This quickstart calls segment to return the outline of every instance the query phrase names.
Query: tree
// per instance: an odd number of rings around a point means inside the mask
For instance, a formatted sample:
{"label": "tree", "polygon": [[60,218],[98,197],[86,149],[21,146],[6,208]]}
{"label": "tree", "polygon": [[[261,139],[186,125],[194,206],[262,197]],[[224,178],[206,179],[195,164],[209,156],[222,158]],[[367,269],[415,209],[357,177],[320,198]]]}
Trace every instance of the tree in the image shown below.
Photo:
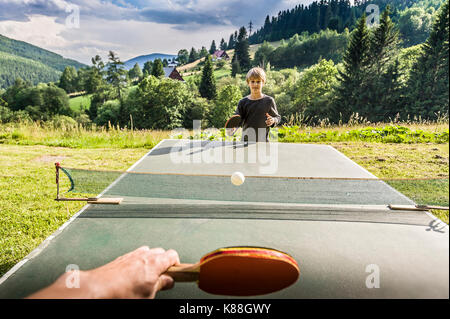
{"label": "tree", "polygon": [[188,63],[189,59],[189,52],[185,49],[183,49],[178,52],[178,55],[176,60],[182,65]]}
{"label": "tree", "polygon": [[15,82],[14,82],[13,86],[9,87],[3,95],[3,98],[10,108],[14,111],[22,109],[20,98],[21,94],[20,94],[23,90],[31,87],[30,83],[25,81],[21,78],[16,78]]}
{"label": "tree", "polygon": [[188,62],[191,63],[195,61],[199,58],[198,55],[198,54],[194,47],[193,46],[190,52]]}
{"label": "tree", "polygon": [[231,34],[229,39],[227,49],[229,50],[234,49],[235,43],[235,41],[234,34]]}
{"label": "tree", "polygon": [[67,66],[64,70],[61,76],[59,81],[58,86],[63,89],[68,93],[72,93],[77,91],[77,87],[78,75],[77,70],[72,66]]}
{"label": "tree", "polygon": [[[183,126],[183,115],[187,107],[193,103],[194,96],[192,91],[188,90],[187,84],[181,81],[169,79],[159,79],[153,76],[149,76],[139,83],[138,89],[128,95],[124,103],[124,107],[122,111],[126,116],[126,121],[129,121],[129,114],[133,116],[134,127],[138,129],[160,129],[169,130]],[[127,125],[127,122],[122,122],[121,125]]]}
{"label": "tree", "polygon": [[215,53],[217,49],[216,47],[215,40],[213,40],[210,48],[209,52],[211,55]]}
{"label": "tree", "polygon": [[100,56],[97,55],[91,59],[92,65],[89,69],[86,80],[84,82],[84,90],[89,94],[96,92],[102,87],[106,85],[104,78],[104,68],[105,66]]}
{"label": "tree", "polygon": [[107,64],[107,68],[106,77],[107,81],[113,86],[116,91],[118,98],[121,99],[121,92],[125,86],[127,82],[127,77],[126,79],[127,72],[123,66],[124,64],[119,58],[113,51],[109,51],[109,56],[108,54],[109,61]]}
{"label": "tree", "polygon": [[424,10],[424,8],[418,7],[413,7],[407,9],[401,13],[398,23],[402,39],[404,43],[405,47],[408,47],[425,42],[430,33],[432,24],[432,14]]}
{"label": "tree", "polygon": [[219,93],[216,100],[214,100],[214,104],[212,109],[210,113],[210,122],[213,127],[218,128],[223,128],[228,118],[232,116],[240,99],[242,99],[242,94],[238,86],[230,84],[222,88]]}
{"label": "tree", "polygon": [[399,99],[398,95],[400,90],[399,73],[399,64],[395,59],[399,51],[399,33],[390,19],[390,6],[388,5],[382,14],[379,26],[375,28],[369,42],[370,42],[366,68],[363,70],[365,75],[364,79],[361,83],[361,98],[367,103],[362,103],[357,111],[363,117],[367,118],[373,122],[377,122],[392,118],[400,111]]}
{"label": "tree", "polygon": [[199,53],[199,57],[200,59],[204,57],[207,57],[209,53],[208,52],[204,46],[203,46]]}
{"label": "tree", "polygon": [[199,88],[199,91],[201,96],[210,100],[214,99],[217,96],[215,79],[213,71],[212,63],[210,54],[206,58],[205,65],[203,69],[202,76]]}
{"label": "tree", "polygon": [[152,71],[153,62],[152,61],[148,61],[144,63],[144,66],[142,72],[143,70],[143,76],[146,77],[150,75],[151,75]]}
{"label": "tree", "polygon": [[237,42],[235,48],[235,54],[237,54],[237,59],[239,63],[241,70],[245,72],[249,70],[251,67],[251,61],[249,51],[249,45],[247,37],[247,32],[245,28],[246,27],[241,27],[239,31],[239,36],[238,34]]}
{"label": "tree", "polygon": [[227,44],[224,39],[225,38],[222,38],[220,44],[220,50],[227,50]]}
{"label": "tree", "polygon": [[237,56],[236,52],[233,56],[232,61],[232,65],[231,76],[233,77],[237,77],[235,76],[241,73],[241,71],[238,59],[237,60]]}
{"label": "tree", "polygon": [[422,53],[412,68],[408,84],[408,95],[407,100],[406,113],[412,116],[416,115],[426,119],[436,119],[439,113],[444,114],[448,114],[449,110],[449,15],[449,0],[447,0],[441,6],[437,14],[429,37],[422,47]]}
{"label": "tree", "polygon": [[[295,83],[294,92],[295,92],[294,99],[294,109],[290,112],[297,113],[303,113],[310,118],[317,116],[321,117],[321,118],[333,116],[333,114],[329,114],[325,104],[320,106],[315,103],[314,102],[321,98],[331,90],[331,86],[338,72],[332,60],[328,61],[322,58],[318,63],[303,71],[301,78]],[[284,114],[286,117],[292,114]]]}
{"label": "tree", "polygon": [[136,63],[133,68],[129,70],[128,75],[131,80],[133,80],[137,78],[138,80],[142,79],[143,75],[143,73],[138,63]]}
{"label": "tree", "polygon": [[33,120],[47,120],[57,114],[70,116],[73,115],[69,105],[69,100],[67,94],[63,89],[58,87],[51,83],[49,84],[40,84],[33,87],[17,80],[15,85],[7,90],[4,95],[5,101],[13,111],[19,111],[26,110]]}
{"label": "tree", "polygon": [[155,61],[154,59],[151,75],[152,75],[158,78],[166,76],[163,68],[163,64],[161,60],[160,59],[156,59]]}
{"label": "tree", "polygon": [[263,43],[258,49],[255,54],[254,61],[255,64],[265,69],[266,66],[269,61],[269,57],[275,49],[271,44],[266,41],[263,42]]}
{"label": "tree", "polygon": [[336,94],[336,98],[334,106],[335,113],[332,119],[336,122],[339,120],[339,113],[342,117],[342,120],[347,122],[353,112],[357,111],[360,106],[365,104],[368,102],[362,99],[361,81],[363,81],[364,69],[367,64],[367,57],[369,53],[369,31],[366,25],[366,17],[364,13],[363,15],[358,21],[357,28],[351,33],[350,42],[343,58],[343,63],[344,71],[338,70],[338,74],[337,78],[339,82],[335,88]]}

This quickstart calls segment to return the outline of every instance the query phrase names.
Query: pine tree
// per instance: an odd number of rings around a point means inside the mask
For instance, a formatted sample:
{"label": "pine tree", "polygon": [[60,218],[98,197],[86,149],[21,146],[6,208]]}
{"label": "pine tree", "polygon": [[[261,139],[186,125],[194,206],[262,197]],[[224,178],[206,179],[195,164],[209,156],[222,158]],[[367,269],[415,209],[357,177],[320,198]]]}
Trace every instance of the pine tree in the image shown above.
{"label": "pine tree", "polygon": [[[391,97],[388,92],[397,92],[400,88],[392,87],[393,84],[400,85],[398,77],[398,64],[396,68],[391,65],[398,54],[399,38],[399,33],[390,19],[390,6],[388,5],[382,15],[380,20],[380,24],[374,29],[369,41],[370,45],[368,55],[366,68],[363,70],[365,74],[364,80],[361,84],[363,100],[368,102],[361,105],[358,111],[361,116],[365,117],[374,122],[383,121],[389,117],[393,117],[400,111],[400,107],[397,95]],[[387,81],[388,78],[395,82]]]}
{"label": "pine tree", "polygon": [[232,61],[232,66],[231,75],[232,77],[236,77],[236,75],[241,73],[241,71],[239,63],[237,59],[237,55],[236,52],[233,56]]}
{"label": "pine tree", "polygon": [[108,54],[109,61],[107,65],[107,81],[116,89],[118,98],[121,99],[121,92],[125,86],[127,81],[126,77],[127,73],[123,66],[124,64],[119,58],[113,51],[109,51],[109,56]]}
{"label": "pine tree", "polygon": [[194,47],[192,47],[189,55],[188,62],[189,63],[191,63],[198,59],[198,55],[197,52]]}
{"label": "pine tree", "polygon": [[227,48],[229,50],[234,49],[235,42],[234,39],[234,34],[231,34],[229,40]]}
{"label": "pine tree", "polygon": [[337,78],[340,84],[336,87],[336,99],[334,107],[336,113],[334,119],[337,123],[338,119],[340,113],[343,121],[347,122],[351,114],[359,109],[360,106],[368,102],[362,99],[361,81],[362,82],[364,73],[363,69],[366,67],[369,48],[369,31],[366,25],[366,17],[365,14],[359,19],[356,29],[352,32],[347,50],[343,58],[344,71],[343,72],[339,70]]}
{"label": "pine tree", "polygon": [[235,50],[235,54],[237,55],[237,59],[239,63],[240,69],[245,72],[249,70],[251,67],[251,61],[249,51],[249,45],[247,37],[247,32],[245,28],[246,27],[242,27],[240,28]]}
{"label": "pine tree", "polygon": [[224,39],[223,37],[220,44],[220,50],[227,50],[227,44]]}
{"label": "pine tree", "polygon": [[208,55],[205,60],[205,65],[203,69],[202,76],[199,88],[200,95],[204,98],[211,100],[215,99],[217,95],[216,86],[212,63],[210,54]]}
{"label": "pine tree", "polygon": [[209,52],[210,54],[214,54],[215,53],[217,49],[216,44],[214,39],[211,44],[211,46]]}
{"label": "pine tree", "polygon": [[422,47],[422,53],[412,68],[408,84],[408,88],[409,94],[407,100],[406,112],[412,116],[422,116],[422,118],[435,120],[437,117],[437,113],[448,114],[449,110],[449,9],[449,0],[448,0],[441,5],[437,14],[429,37]]}
{"label": "pine tree", "polygon": [[325,29],[329,27],[330,20],[332,19],[332,13],[331,6],[329,3],[326,8],[324,19],[324,27]]}

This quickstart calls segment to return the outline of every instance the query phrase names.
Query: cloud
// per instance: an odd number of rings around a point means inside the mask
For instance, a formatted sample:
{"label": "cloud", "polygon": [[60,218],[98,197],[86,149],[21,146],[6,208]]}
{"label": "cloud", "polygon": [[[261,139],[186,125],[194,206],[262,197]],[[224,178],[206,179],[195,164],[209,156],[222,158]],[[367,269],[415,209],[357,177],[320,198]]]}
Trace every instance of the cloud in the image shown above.
{"label": "cloud", "polygon": [[[242,2],[238,0],[94,0],[0,0],[0,34],[16,39],[28,42],[84,63],[90,63],[91,57],[98,54],[105,58],[110,50],[114,50],[123,61],[142,54],[157,53],[175,54],[181,49],[200,48],[204,46],[208,48],[214,39],[217,45],[222,37],[227,41],[231,33],[248,24],[251,19],[255,30],[263,24],[266,15],[276,15],[280,10],[289,9],[300,3],[309,4],[312,0],[297,1],[291,0],[261,0],[257,2]],[[79,10],[79,26],[73,27],[70,23],[70,16],[74,14],[74,4]]]}
{"label": "cloud", "polygon": [[257,20],[261,23],[267,14],[271,14],[283,7],[292,7],[299,3],[311,2],[312,0],[295,1],[291,0],[259,0],[257,4],[253,2],[243,2],[239,0],[136,0],[112,0],[107,1],[97,0],[7,0],[0,0],[0,20],[19,21],[29,21],[29,15],[43,15],[57,18],[57,21],[63,23],[68,15],[67,9],[75,5],[79,7],[81,19],[88,17],[95,17],[107,20],[143,21],[168,24],[179,26],[184,25],[181,29],[188,29],[188,25],[246,25],[250,19]]}

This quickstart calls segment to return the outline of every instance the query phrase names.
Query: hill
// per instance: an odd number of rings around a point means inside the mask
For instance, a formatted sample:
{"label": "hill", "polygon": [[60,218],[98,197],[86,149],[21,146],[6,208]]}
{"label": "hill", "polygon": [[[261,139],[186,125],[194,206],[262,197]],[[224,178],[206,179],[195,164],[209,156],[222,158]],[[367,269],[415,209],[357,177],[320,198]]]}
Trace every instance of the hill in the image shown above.
{"label": "hill", "polygon": [[[273,42],[283,39],[290,38],[295,34],[299,34],[306,32],[311,34],[327,29],[335,30],[341,33],[346,28],[352,31],[357,21],[365,11],[369,4],[374,4],[378,6],[381,12],[385,10],[386,6],[390,5],[392,11],[391,18],[394,23],[397,23],[403,11],[409,8],[422,8],[426,11],[432,8],[436,11],[444,0],[355,0],[353,5],[346,0],[330,0],[328,1],[315,1],[308,5],[300,4],[289,10],[280,11],[277,16],[270,17],[267,14],[264,24],[249,37],[249,44],[256,44],[265,41]],[[413,17],[417,23],[417,17]]]}
{"label": "hill", "polygon": [[56,81],[60,78],[61,72],[39,62],[29,59],[17,56],[0,51],[0,88],[6,88],[14,84],[15,80],[19,77],[34,84]]}
{"label": "hill", "polygon": [[177,55],[173,55],[157,53],[155,53],[148,55],[144,55],[136,57],[124,62],[124,65],[127,70],[132,69],[137,62],[141,69],[144,67],[145,62],[149,61],[153,61],[157,59],[165,60],[163,59],[171,60],[177,57]]}
{"label": "hill", "polygon": [[86,65],[71,59],[67,59],[56,53],[46,50],[23,41],[19,41],[12,39],[6,37],[0,34],[0,51],[4,52],[21,57],[26,58],[37,61],[54,69],[59,71],[63,71],[66,66],[73,66],[78,69]]}
{"label": "hill", "polygon": [[59,80],[59,76],[66,66],[73,66],[78,69],[86,65],[74,60],[64,58],[60,55],[25,42],[16,40],[0,35],[0,88],[5,88],[13,84],[16,78],[19,77],[33,84],[37,84],[40,82],[49,82]]}

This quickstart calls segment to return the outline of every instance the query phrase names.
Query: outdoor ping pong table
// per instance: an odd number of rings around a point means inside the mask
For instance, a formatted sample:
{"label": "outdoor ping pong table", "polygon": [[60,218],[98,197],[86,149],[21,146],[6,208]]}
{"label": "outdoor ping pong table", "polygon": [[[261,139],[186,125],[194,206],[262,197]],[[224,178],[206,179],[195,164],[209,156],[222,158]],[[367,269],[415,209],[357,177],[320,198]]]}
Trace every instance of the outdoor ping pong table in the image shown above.
{"label": "outdoor ping pong table", "polygon": [[[412,201],[358,165],[330,146],[313,144],[219,142],[215,141],[164,140],[116,180],[102,193],[102,197],[124,197],[122,205],[114,206],[88,204],[42,244],[0,279],[0,298],[22,298],[53,282],[72,264],[83,270],[97,267],[141,246],[172,248],[178,251],[182,262],[195,263],[206,253],[221,247],[245,245],[271,247],[288,253],[298,261],[301,273],[299,279],[294,285],[275,293],[254,298],[449,298],[449,233],[447,225],[424,211],[390,211],[386,204],[413,205]],[[159,292],[156,298],[224,298],[204,293],[193,283],[177,283],[173,289]],[[229,175],[238,170],[246,176],[246,182],[240,186],[231,185]],[[370,285],[367,279],[376,273],[379,279],[379,286]]]}

